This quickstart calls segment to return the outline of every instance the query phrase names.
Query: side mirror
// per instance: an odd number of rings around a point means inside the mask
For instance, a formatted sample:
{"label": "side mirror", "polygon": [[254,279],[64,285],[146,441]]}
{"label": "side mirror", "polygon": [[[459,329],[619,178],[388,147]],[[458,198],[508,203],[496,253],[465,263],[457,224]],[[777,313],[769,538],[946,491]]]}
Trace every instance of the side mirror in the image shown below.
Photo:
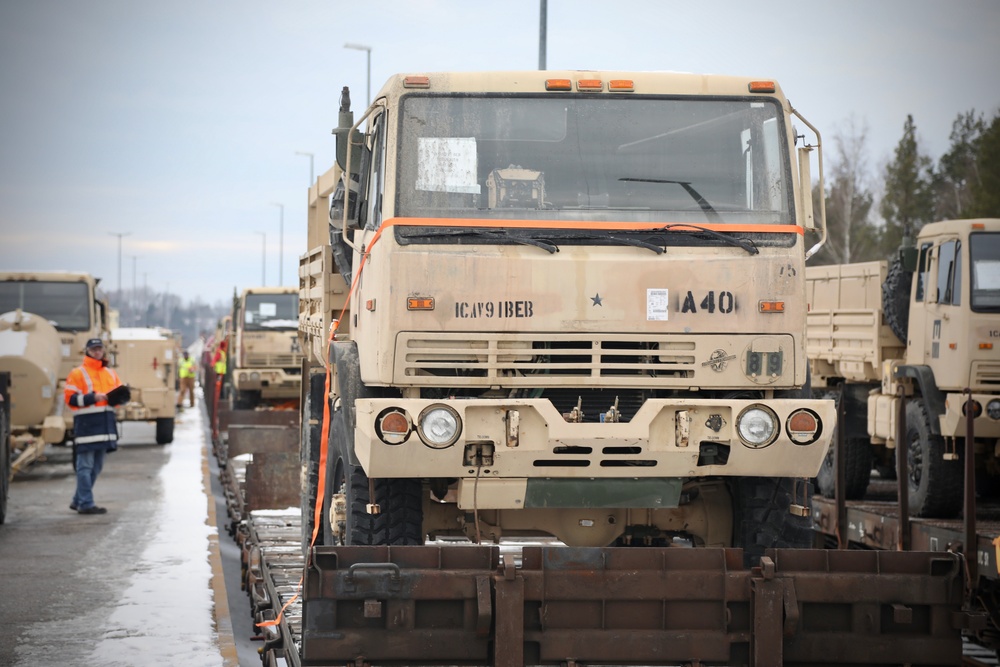
{"label": "side mirror", "polygon": [[911,272],[915,271],[917,269],[918,261],[918,251],[916,247],[910,246],[908,247],[900,248],[899,253],[900,262],[904,270]]}

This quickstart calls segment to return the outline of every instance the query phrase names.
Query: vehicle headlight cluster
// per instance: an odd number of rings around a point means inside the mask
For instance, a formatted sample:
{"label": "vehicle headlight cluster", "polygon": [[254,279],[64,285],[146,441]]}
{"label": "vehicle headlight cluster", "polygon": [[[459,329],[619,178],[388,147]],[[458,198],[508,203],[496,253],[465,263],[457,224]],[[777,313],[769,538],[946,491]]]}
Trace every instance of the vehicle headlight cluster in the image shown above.
{"label": "vehicle headlight cluster", "polygon": [[445,404],[435,404],[427,407],[420,414],[415,423],[404,409],[393,407],[382,411],[376,419],[376,433],[385,444],[394,445],[401,444],[406,441],[414,430],[425,445],[437,449],[447,448],[457,441],[462,429],[462,421],[457,411]]}
{"label": "vehicle headlight cluster", "polygon": [[737,419],[737,429],[742,442],[750,447],[757,448],[764,447],[774,442],[778,433],[778,418],[772,410],[762,405],[752,405],[741,412]]}

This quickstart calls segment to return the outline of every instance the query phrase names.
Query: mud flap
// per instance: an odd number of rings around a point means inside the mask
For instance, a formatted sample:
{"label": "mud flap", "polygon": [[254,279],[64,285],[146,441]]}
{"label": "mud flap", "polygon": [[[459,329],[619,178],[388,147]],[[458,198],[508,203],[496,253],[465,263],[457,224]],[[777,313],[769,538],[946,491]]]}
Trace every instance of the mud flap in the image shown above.
{"label": "mud flap", "polygon": [[667,665],[694,661],[703,665],[747,664],[753,666],[863,664],[958,665],[962,648],[963,564],[956,554],[920,552],[839,551],[783,549],[767,551],[759,567],[745,569],[740,549],[524,547],[516,566],[510,553],[501,560],[498,548],[454,546],[364,547],[317,547],[304,586],[302,651],[303,665],[361,661],[387,665],[480,664],[501,667],[559,664],[610,664]]}

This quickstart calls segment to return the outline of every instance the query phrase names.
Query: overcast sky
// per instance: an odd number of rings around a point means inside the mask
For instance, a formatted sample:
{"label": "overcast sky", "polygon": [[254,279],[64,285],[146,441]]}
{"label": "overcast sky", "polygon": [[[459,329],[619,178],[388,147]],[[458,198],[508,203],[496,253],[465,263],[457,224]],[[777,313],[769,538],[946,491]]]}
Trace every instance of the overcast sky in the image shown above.
{"label": "overcast sky", "polygon": [[[80,270],[99,275],[108,291],[118,287],[118,233],[123,233],[122,287],[144,286],[214,303],[261,281],[263,232],[266,236],[266,283],[296,283],[298,256],[306,250],[305,212],[311,159],[295,152],[313,153],[316,175],[332,165],[339,92],[349,85],[358,112],[366,95],[366,53],[343,48],[346,42],[370,45],[372,94],[395,72],[538,68],[539,0],[382,0],[376,3],[327,0],[0,0],[0,270]],[[914,116],[922,151],[937,160],[948,147],[951,125],[957,114],[974,108],[992,118],[1000,109],[1000,2],[989,0],[772,1],[548,0],[547,69],[669,70],[776,78],[792,103],[827,138],[826,160],[833,158],[831,137],[851,122],[869,127],[868,159],[874,173],[890,159],[908,113]]]}

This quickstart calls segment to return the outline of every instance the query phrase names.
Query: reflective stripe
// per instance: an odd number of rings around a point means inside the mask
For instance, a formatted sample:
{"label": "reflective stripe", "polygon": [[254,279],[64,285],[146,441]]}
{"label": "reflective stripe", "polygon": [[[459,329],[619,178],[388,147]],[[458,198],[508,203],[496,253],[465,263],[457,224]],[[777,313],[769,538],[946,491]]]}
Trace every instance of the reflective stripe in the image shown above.
{"label": "reflective stripe", "polygon": [[86,384],[87,385],[88,393],[94,393],[94,389],[92,380],[86,367],[82,365],[80,368]]}
{"label": "reflective stripe", "polygon": [[72,391],[78,393],[84,393],[83,390],[78,387],[74,385],[67,385],[65,389],[66,390]]}
{"label": "reflective stripe", "polygon": [[117,438],[107,434],[100,434],[102,435],[97,435],[73,438],[77,444],[85,444],[93,442],[98,442],[116,440]]}
{"label": "reflective stripe", "polygon": [[[81,415],[91,414],[105,412],[112,412],[115,410],[111,407],[106,405],[104,406],[94,406],[82,408],[75,411],[74,414],[78,416]],[[80,397],[82,401],[83,396],[80,396]]]}
{"label": "reflective stripe", "polygon": [[71,397],[71,404],[78,408],[82,408],[85,404],[85,396],[82,392]]}

